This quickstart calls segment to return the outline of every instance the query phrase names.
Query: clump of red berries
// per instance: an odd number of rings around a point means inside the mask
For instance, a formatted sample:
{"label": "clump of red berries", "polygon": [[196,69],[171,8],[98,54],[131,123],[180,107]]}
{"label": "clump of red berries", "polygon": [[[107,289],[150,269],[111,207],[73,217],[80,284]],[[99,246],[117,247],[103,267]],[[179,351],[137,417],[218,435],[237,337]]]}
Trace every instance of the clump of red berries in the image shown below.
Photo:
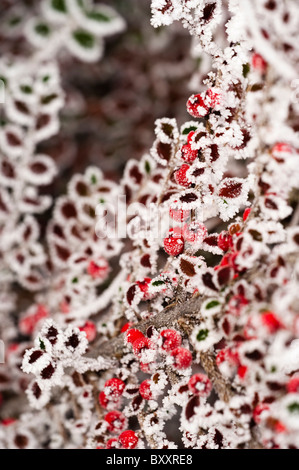
{"label": "clump of red berries", "polygon": [[106,409],[108,408],[115,407],[119,406],[120,400],[125,388],[125,383],[121,379],[115,378],[111,378],[105,382],[104,389],[99,394],[99,402],[102,407]]}
{"label": "clump of red berries", "polygon": [[109,431],[113,433],[117,433],[121,432],[126,428],[127,424],[127,418],[119,411],[116,410],[108,412],[103,419],[108,423],[109,427],[108,426]]}

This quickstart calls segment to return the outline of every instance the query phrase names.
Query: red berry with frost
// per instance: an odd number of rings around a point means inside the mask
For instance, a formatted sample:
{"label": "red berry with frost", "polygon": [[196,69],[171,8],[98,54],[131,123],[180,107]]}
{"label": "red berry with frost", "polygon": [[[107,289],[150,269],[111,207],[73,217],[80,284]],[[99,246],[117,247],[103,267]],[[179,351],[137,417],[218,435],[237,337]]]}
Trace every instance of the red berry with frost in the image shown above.
{"label": "red berry with frost", "polygon": [[145,373],[151,373],[151,363],[146,363],[140,362],[139,365],[140,370]]}
{"label": "red berry with frost", "polygon": [[148,292],[149,284],[151,283],[152,279],[150,278],[144,278],[144,280],[142,281],[137,281],[137,284],[139,288],[143,294],[143,297],[146,301],[150,296]]}
{"label": "red berry with frost", "polygon": [[126,322],[128,323],[125,323],[121,329],[121,333],[125,333],[133,324],[130,322]]}
{"label": "red berry with frost", "polygon": [[188,386],[190,390],[193,394],[205,397],[209,396],[212,390],[212,384],[210,380],[207,375],[198,373],[198,374],[193,375],[190,379],[188,383]]}
{"label": "red berry with frost", "polygon": [[108,440],[106,444],[106,449],[115,449],[119,448],[119,443],[118,438],[112,438]]}
{"label": "red berry with frost", "polygon": [[232,236],[226,231],[222,231],[218,236],[217,243],[219,248],[224,251],[228,251],[231,246],[232,242]]}
{"label": "red berry with frost", "polygon": [[187,143],[191,143],[192,139],[193,135],[194,137],[195,131],[190,131],[187,137]]}
{"label": "red berry with frost", "polygon": [[299,375],[295,375],[297,376],[292,376],[287,385],[287,389],[288,393],[299,393]]}
{"label": "red berry with frost", "polygon": [[185,163],[179,169],[175,171],[174,176],[176,183],[184,187],[189,187],[190,185],[191,184],[186,175],[186,172],[190,169],[190,165],[189,165]]}
{"label": "red berry with frost", "polygon": [[160,334],[162,338],[162,349],[165,351],[169,352],[177,348],[181,345],[182,340],[181,336],[176,330],[170,329],[166,329],[160,332]]}
{"label": "red berry with frost", "polygon": [[106,259],[102,257],[94,261],[90,261],[89,265],[88,263],[87,271],[90,276],[95,279],[105,280],[107,278],[109,271],[109,265]]}
{"label": "red berry with frost", "polygon": [[174,367],[178,369],[179,370],[189,368],[192,362],[192,356],[191,352],[187,349],[180,347],[179,347],[171,351],[171,356],[173,356],[174,360]]}
{"label": "red berry with frost", "polygon": [[129,343],[133,344],[137,339],[142,338],[144,337],[143,333],[137,329],[133,328],[131,328],[127,330],[126,335],[126,339],[127,343]]}
{"label": "red berry with frost", "polygon": [[133,449],[137,446],[138,442],[138,437],[135,432],[130,430],[125,430],[127,431],[122,432],[118,438],[118,439],[121,444],[123,448],[128,449]]}
{"label": "red berry with frost", "polygon": [[132,345],[134,354],[139,358],[141,357],[141,354],[143,350],[150,349],[150,343],[149,339],[143,336],[137,339],[136,340]]}
{"label": "red berry with frost", "polygon": [[1,421],[1,425],[5,426],[9,426],[15,423],[16,423],[17,420],[13,418],[6,418]]}
{"label": "red berry with frost", "polygon": [[201,118],[207,115],[208,111],[208,107],[200,94],[194,94],[189,97],[189,98],[187,102],[187,110],[190,115],[196,118]]}
{"label": "red berry with frost", "polygon": [[198,150],[196,149],[192,149],[191,144],[186,144],[182,146],[181,151],[181,157],[184,161],[188,163],[192,163],[198,156]]}
{"label": "red berry with frost", "polygon": [[127,419],[124,414],[119,411],[115,410],[116,411],[111,411],[106,414],[104,418],[104,419],[109,425],[108,430],[113,433],[117,433],[121,432],[126,428],[127,424]]}
{"label": "red berry with frost", "polygon": [[152,398],[151,385],[151,381],[149,380],[144,380],[140,385],[139,390],[140,394],[145,400],[149,400]]}
{"label": "red berry with frost", "polygon": [[108,389],[108,394],[106,390],[105,390],[107,394],[108,395],[114,398],[119,398],[123,393],[125,388],[125,384],[121,379],[115,378],[110,378],[112,379],[108,379],[105,383],[105,389]]}
{"label": "red berry with frost", "polygon": [[180,236],[175,236],[174,230],[170,230],[169,232],[169,236],[164,239],[164,248],[167,254],[171,255],[172,256],[176,256],[182,253],[184,249],[184,238]]}
{"label": "red berry with frost", "polygon": [[204,224],[199,223],[195,222],[193,222],[189,224],[185,224],[182,229],[182,234],[185,240],[193,244],[199,244],[203,242],[207,235],[207,230]]}
{"label": "red berry with frost", "polygon": [[94,341],[94,340],[96,337],[97,332],[96,327],[94,323],[90,321],[88,321],[81,327],[79,327],[79,330],[85,332],[87,339],[90,342]]}

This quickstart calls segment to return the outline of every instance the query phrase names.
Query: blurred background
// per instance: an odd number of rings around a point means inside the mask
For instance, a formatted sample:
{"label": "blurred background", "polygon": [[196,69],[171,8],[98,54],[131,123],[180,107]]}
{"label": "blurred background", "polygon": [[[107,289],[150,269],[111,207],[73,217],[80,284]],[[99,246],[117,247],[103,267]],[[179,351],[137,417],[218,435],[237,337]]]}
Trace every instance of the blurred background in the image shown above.
{"label": "blurred background", "polygon": [[[42,144],[41,150],[54,158],[60,170],[51,191],[54,197],[64,193],[66,184],[74,173],[81,172],[90,164],[100,166],[109,179],[117,180],[121,177],[125,163],[131,158],[140,158],[151,146],[154,139],[154,120],[162,116],[176,117],[181,125],[188,117],[184,107],[190,92],[188,85],[191,77],[197,66],[197,60],[190,56],[191,39],[187,32],[178,24],[171,27],[154,29],[150,24],[150,0],[103,0],[93,3],[105,3],[115,8],[127,23],[127,28],[124,32],[105,39],[105,55],[98,63],[92,64],[83,63],[67,54],[61,54],[60,61],[63,84],[67,97],[67,103],[62,112],[62,128],[60,134]],[[37,13],[40,5],[39,0],[1,0],[0,23],[15,14],[16,8],[23,9],[23,14],[29,17]],[[0,32],[0,54],[12,53],[25,56],[29,54],[28,45],[21,37],[14,35],[10,37]]]}

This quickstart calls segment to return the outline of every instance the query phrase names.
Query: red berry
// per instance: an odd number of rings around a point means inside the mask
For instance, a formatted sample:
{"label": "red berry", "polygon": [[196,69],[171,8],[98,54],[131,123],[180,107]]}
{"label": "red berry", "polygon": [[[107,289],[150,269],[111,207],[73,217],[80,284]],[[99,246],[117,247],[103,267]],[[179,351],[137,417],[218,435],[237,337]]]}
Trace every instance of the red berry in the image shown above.
{"label": "red berry", "polygon": [[181,151],[181,157],[184,161],[188,163],[192,163],[198,156],[198,151],[197,149],[193,150],[191,147],[191,144],[186,144],[182,146]]}
{"label": "red berry", "polygon": [[185,163],[179,168],[179,169],[175,171],[174,176],[174,178],[177,184],[178,184],[185,187],[189,187],[191,183],[189,181],[186,175],[186,173],[189,169],[190,167],[191,166]]}
{"label": "red berry", "polygon": [[[105,382],[105,391],[108,397],[109,396],[110,396],[114,398],[118,398],[122,395],[125,388],[125,384],[121,379],[115,378],[111,378]],[[108,388],[108,392],[107,394],[107,390]]]}
{"label": "red berry", "polygon": [[109,401],[104,391],[101,391],[98,396],[99,402],[102,407],[106,409],[108,405]]}
{"label": "red berry", "polygon": [[277,143],[276,143],[272,148],[271,152],[273,156],[279,157],[281,153],[290,154],[294,153],[293,152],[293,148],[290,144],[281,142]]}
{"label": "red berry", "polygon": [[104,418],[105,420],[109,425],[109,431],[113,433],[117,433],[121,432],[126,428],[127,424],[127,420],[123,413],[119,412],[121,411],[111,411],[106,414]]}
{"label": "red berry", "polygon": [[130,322],[126,322],[128,323],[125,323],[121,329],[121,333],[123,333],[127,331],[133,324]]}
{"label": "red berry", "polygon": [[137,284],[139,288],[143,293],[144,294],[143,298],[146,299],[148,299],[150,297],[148,293],[148,289],[149,285],[152,280],[151,278],[144,278],[144,280],[142,281],[137,281]]}
{"label": "red berry", "polygon": [[138,442],[138,437],[135,432],[130,430],[125,430],[127,431],[122,432],[118,438],[118,439],[121,444],[123,448],[128,449],[133,449],[137,446]]}
{"label": "red berry", "polygon": [[149,349],[150,347],[150,343],[149,339],[143,336],[144,337],[137,338],[132,345],[134,354],[139,358],[141,357],[142,350]]}
{"label": "red berry", "polygon": [[266,71],[267,67],[267,63],[260,54],[254,53],[252,57],[252,64],[253,68],[263,73]]}
{"label": "red berry", "polygon": [[206,116],[208,112],[208,108],[200,94],[195,94],[197,95],[192,94],[189,98],[187,102],[187,110],[190,115],[196,118],[200,118]]}
{"label": "red berry", "polygon": [[207,397],[211,392],[212,388],[212,384],[210,380],[207,375],[198,373],[192,376],[189,381],[188,384],[190,391],[196,395]]}
{"label": "red berry", "polygon": [[164,239],[164,248],[167,254],[168,254],[172,256],[176,256],[183,252],[184,248],[184,238],[180,236],[174,236],[175,234],[173,230],[169,230],[169,236]]}
{"label": "red berry", "polygon": [[243,217],[243,221],[246,221],[249,215],[250,215],[251,209],[252,208],[247,208],[244,210]]}
{"label": "red berry", "polygon": [[201,244],[207,235],[207,230],[204,224],[199,223],[195,222],[192,222],[192,223],[184,225],[182,230],[183,238],[190,243]]}
{"label": "red berry", "polygon": [[181,336],[176,330],[170,329],[166,329],[160,332],[160,334],[162,338],[162,349],[168,352],[179,347],[181,344],[182,340]]}
{"label": "red berry", "polygon": [[187,142],[190,143],[191,143],[192,138],[195,133],[195,131],[190,131],[187,137]]}
{"label": "red berry", "polygon": [[81,327],[79,327],[79,330],[85,332],[87,339],[90,342],[94,341],[94,340],[96,337],[97,332],[96,327],[94,323],[90,321],[88,321]]}
{"label": "red berry", "polygon": [[262,319],[262,323],[267,327],[270,333],[274,333],[283,326],[279,319],[276,316],[273,312],[269,311],[263,313],[261,319]]}
{"label": "red berry", "polygon": [[9,426],[15,423],[16,423],[16,419],[12,418],[6,418],[1,421],[1,425],[5,426]]}
{"label": "red berry", "polygon": [[231,246],[232,240],[232,236],[226,231],[222,231],[218,236],[218,238],[217,243],[219,248],[224,251],[228,251]]}
{"label": "red berry", "polygon": [[224,362],[228,362],[230,365],[235,366],[239,364],[239,361],[238,354],[233,352],[231,349],[223,349],[219,351],[216,357],[216,363],[218,367]]}
{"label": "red berry", "polygon": [[119,448],[119,445],[118,438],[112,438],[108,440],[106,444],[106,449],[115,449]]}
{"label": "red berry", "polygon": [[246,374],[248,369],[247,366],[241,365],[240,365],[238,369],[238,373],[237,371],[239,377],[242,379],[244,378]]}
{"label": "red berry", "polygon": [[299,393],[299,377],[298,375],[296,376],[292,376],[287,385],[287,389],[288,393]]}
{"label": "red berry", "polygon": [[126,339],[127,343],[131,343],[132,344],[139,338],[140,338],[144,337],[143,333],[137,329],[131,328],[127,331],[126,335]]}
{"label": "red berry", "polygon": [[139,390],[140,394],[145,400],[149,400],[152,398],[151,385],[151,381],[149,380],[144,380],[140,385]]}
{"label": "red berry", "polygon": [[262,418],[262,416],[261,416],[264,411],[268,411],[269,410],[269,406],[265,404],[261,403],[256,406],[253,411],[253,420],[258,424],[261,422]]}
{"label": "red berry", "polygon": [[151,363],[148,363],[150,364],[140,362],[139,365],[140,370],[145,373],[149,373],[148,374],[150,373],[150,369]]}
{"label": "red berry", "polygon": [[106,279],[109,271],[109,265],[106,259],[102,257],[98,259],[96,260],[98,261],[91,261],[88,266],[87,269],[88,274],[95,279],[99,279],[102,280]]}
{"label": "red berry", "polygon": [[191,365],[192,361],[192,356],[191,352],[187,349],[181,347],[175,348],[177,349],[172,350],[171,354],[174,358],[174,367],[180,370],[181,369],[185,369],[189,367]]}

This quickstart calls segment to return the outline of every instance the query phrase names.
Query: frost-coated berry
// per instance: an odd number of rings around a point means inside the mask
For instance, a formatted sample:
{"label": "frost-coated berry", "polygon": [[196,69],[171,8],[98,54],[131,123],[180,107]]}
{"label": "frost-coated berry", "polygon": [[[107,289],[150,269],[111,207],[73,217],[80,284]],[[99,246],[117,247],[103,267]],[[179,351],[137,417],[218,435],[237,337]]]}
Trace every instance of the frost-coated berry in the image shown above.
{"label": "frost-coated berry", "polygon": [[219,248],[224,251],[228,251],[230,247],[232,242],[232,238],[230,234],[226,231],[222,231],[218,236],[218,238],[217,243]]}
{"label": "frost-coated berry", "polygon": [[187,349],[180,347],[179,347],[171,351],[171,356],[173,356],[174,360],[174,367],[178,369],[179,370],[189,368],[192,362],[192,356],[191,352]]}
{"label": "frost-coated berry", "polygon": [[287,384],[287,389],[288,393],[299,393],[299,375],[296,375],[292,377],[291,378]]}
{"label": "frost-coated berry", "polygon": [[142,350],[150,349],[150,342],[148,338],[143,336],[144,337],[139,337],[132,345],[134,354],[139,358],[141,357],[141,354]]}
{"label": "frost-coated berry", "polygon": [[199,223],[195,222],[191,222],[193,223],[183,225],[182,234],[184,238],[184,240],[189,242],[190,243],[199,244],[203,242],[207,235],[207,230],[204,224]]}
{"label": "frost-coated berry", "polygon": [[106,449],[115,449],[119,448],[119,443],[118,438],[112,438],[108,440],[106,444]]}
{"label": "frost-coated berry", "polygon": [[195,94],[197,95],[192,94],[189,98],[187,102],[187,110],[190,115],[196,118],[201,118],[207,115],[208,111],[208,107],[200,94]]}
{"label": "frost-coated berry", "polygon": [[144,337],[143,333],[137,329],[133,328],[129,328],[126,333],[126,342],[129,343],[133,344],[137,339]]}
{"label": "frost-coated berry", "polygon": [[105,389],[109,389],[110,391],[110,395],[115,398],[119,397],[122,395],[125,388],[125,384],[121,379],[115,378],[111,378],[105,382]]}
{"label": "frost-coated berry", "polygon": [[151,381],[149,380],[144,380],[140,385],[139,390],[140,394],[145,400],[149,400],[152,398],[151,385]]}
{"label": "frost-coated berry", "polygon": [[190,215],[190,210],[185,210],[171,207],[169,210],[169,214],[172,219],[178,222],[183,222],[187,220]]}
{"label": "frost-coated berry", "polygon": [[204,397],[208,397],[211,392],[212,388],[212,384],[210,380],[207,375],[199,373],[198,374],[194,374],[190,379],[188,383],[188,386],[190,390],[193,394],[198,395]]}
{"label": "frost-coated berry", "polygon": [[194,162],[194,161],[198,156],[198,150],[196,149],[192,149],[191,144],[186,144],[182,146],[181,151],[181,157],[185,162],[190,163]]}
{"label": "frost-coated berry", "polygon": [[119,435],[118,439],[121,444],[123,448],[128,449],[133,449],[137,446],[138,442],[138,437],[134,431],[130,430],[126,430]]}
{"label": "frost-coated berry", "polygon": [[127,418],[119,411],[116,410],[108,412],[105,416],[104,419],[109,425],[109,431],[113,433],[117,433],[121,432],[126,428],[127,424]]}
{"label": "frost-coated berry", "polygon": [[184,187],[189,187],[191,183],[189,181],[186,175],[186,172],[190,169],[190,165],[189,165],[185,163],[179,169],[175,171],[174,176],[176,183]]}
{"label": "frost-coated berry", "polygon": [[182,340],[181,336],[176,330],[170,329],[166,329],[160,332],[160,334],[162,338],[162,349],[168,352],[172,351],[174,349],[178,348],[181,344]]}
{"label": "frost-coated berry", "polygon": [[176,256],[182,253],[184,249],[184,238],[180,236],[177,237],[173,235],[173,231],[170,231],[170,235],[164,239],[164,248],[167,254],[171,255],[172,256]]}

